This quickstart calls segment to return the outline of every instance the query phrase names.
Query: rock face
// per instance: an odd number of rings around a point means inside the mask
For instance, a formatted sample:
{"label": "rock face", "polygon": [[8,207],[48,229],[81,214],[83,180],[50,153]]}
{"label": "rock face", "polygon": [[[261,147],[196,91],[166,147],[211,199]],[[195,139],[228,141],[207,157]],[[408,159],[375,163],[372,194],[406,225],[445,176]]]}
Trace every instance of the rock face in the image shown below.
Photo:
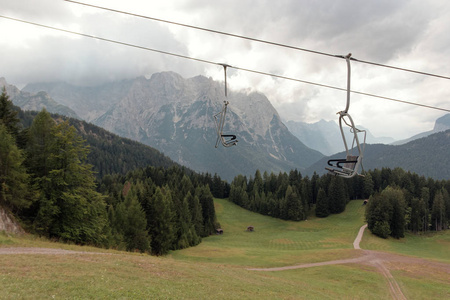
{"label": "rock face", "polygon": [[15,220],[4,208],[0,206],[0,232],[5,231],[3,232],[14,234],[22,234],[26,232],[21,228],[21,227]]}
{"label": "rock face", "polygon": [[[200,172],[216,173],[229,180],[238,174],[252,175],[257,169],[270,172],[287,171],[294,168],[303,169],[323,156],[319,152],[308,148],[292,135],[281,121],[279,115],[264,95],[256,93],[248,94],[230,92],[227,99],[225,98],[223,85],[202,76],[186,79],[175,73],[166,72],[153,75],[150,79],[140,78],[135,80],[128,94],[107,111],[104,115],[93,121],[97,125],[116,133],[142,142],[158,149],[177,162]],[[223,134],[236,134],[239,142],[237,146],[228,148],[214,148],[216,140],[216,131],[213,115],[221,110],[225,100],[230,102]]]}
{"label": "rock face", "polygon": [[0,78],[0,86],[1,88],[5,87],[7,93],[14,105],[19,106],[22,110],[36,111],[40,111],[44,108],[49,112],[58,114],[63,115],[74,118],[79,118],[76,113],[72,109],[57,102],[49,96],[48,92],[42,91],[38,91],[37,93],[33,93],[21,91],[16,87],[8,84],[4,78]]}
{"label": "rock face", "polygon": [[450,114],[447,114],[437,119],[434,126],[433,133],[441,132],[450,129]]}
{"label": "rock face", "polygon": [[[230,91],[225,99],[223,84],[202,76],[186,79],[173,72],[156,73],[149,79],[142,77],[127,81],[95,87],[79,88],[65,84],[38,84],[28,85],[24,90],[30,92],[46,91],[53,99],[71,108],[82,118],[117,134],[142,142],[161,151],[175,161],[199,172],[218,173],[221,177],[230,180],[237,174],[253,175],[257,169],[270,172],[288,171],[295,168],[302,170],[322,157],[322,154],[309,148],[292,135],[281,121],[277,112],[264,95],[257,93],[248,94]],[[215,148],[216,132],[213,115],[221,110],[224,99],[230,102],[223,133],[237,135],[238,145],[230,148]]]}

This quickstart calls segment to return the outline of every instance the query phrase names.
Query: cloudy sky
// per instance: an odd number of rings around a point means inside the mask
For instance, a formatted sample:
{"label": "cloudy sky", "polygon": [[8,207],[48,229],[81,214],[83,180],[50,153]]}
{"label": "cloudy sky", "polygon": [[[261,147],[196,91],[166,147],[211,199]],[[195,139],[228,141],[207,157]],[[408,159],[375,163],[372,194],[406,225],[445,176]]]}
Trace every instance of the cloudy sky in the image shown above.
{"label": "cloudy sky", "polygon": [[[450,1],[446,0],[364,0],[279,0],[231,0],[225,1],[193,0],[155,1],[133,0],[121,1],[79,0],[82,2],[127,12],[260,39],[330,54],[343,55],[351,52],[356,59],[446,76],[450,77]],[[200,59],[342,88],[346,87],[346,65],[343,59],[259,43],[84,6],[60,0],[0,0],[0,15]],[[218,66],[97,40],[0,18],[0,77],[5,77],[8,83],[21,87],[30,82],[65,81],[79,85],[95,85],[103,82],[152,74],[163,71],[174,71],[187,78],[202,75],[223,81],[223,69]],[[321,119],[338,121],[336,112],[345,109],[345,92],[327,88],[231,69],[228,73],[229,88],[235,90],[259,91],[266,94],[283,119],[313,123]],[[450,109],[450,80],[400,71],[352,61],[352,90],[443,108]],[[386,136],[401,139],[433,128],[434,121],[447,112],[425,108],[354,94],[349,111],[356,123],[368,129],[377,137]]]}

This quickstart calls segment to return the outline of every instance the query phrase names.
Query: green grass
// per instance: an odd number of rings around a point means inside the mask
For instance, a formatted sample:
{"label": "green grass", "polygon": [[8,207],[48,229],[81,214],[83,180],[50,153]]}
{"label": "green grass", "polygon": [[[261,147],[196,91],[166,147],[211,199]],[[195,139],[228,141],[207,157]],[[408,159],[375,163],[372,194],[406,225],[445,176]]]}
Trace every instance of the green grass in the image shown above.
{"label": "green grass", "polygon": [[[266,272],[248,271],[246,267],[270,267],[348,258],[360,255],[360,251],[352,249],[352,243],[359,229],[364,223],[364,208],[361,201],[351,201],[343,214],[331,216],[325,219],[312,218],[304,222],[288,222],[249,212],[225,200],[216,199],[216,208],[218,217],[225,234],[205,238],[201,244],[195,247],[171,252],[167,257],[160,257],[55,243],[30,236],[16,237],[0,233],[0,247],[16,246],[58,248],[91,252],[102,252],[100,254],[40,255],[0,255],[0,299],[210,299],[385,299],[390,298],[385,279],[372,266],[355,264],[325,266],[276,272]],[[449,259],[449,252],[442,253],[443,248],[448,249],[449,232],[424,236],[408,236],[400,241],[393,239],[383,240],[372,236],[366,231],[361,247],[410,255],[422,256],[445,262]],[[424,278],[417,269],[397,268],[391,271],[408,299],[443,299],[449,297],[450,277],[448,273],[430,273]],[[255,226],[255,232],[246,232],[248,225]]]}
{"label": "green grass", "polygon": [[408,255],[442,261],[450,263],[450,236],[449,231],[437,232],[430,232],[425,234],[415,235],[417,234],[406,233],[405,238],[399,239],[390,238],[388,239],[381,239],[373,235],[368,231],[366,231],[361,244],[364,249],[385,251],[386,252],[398,253]]}
{"label": "green grass", "polygon": [[[216,199],[216,211],[225,234],[210,237],[204,240],[199,246],[177,251],[172,254],[173,258],[194,261],[204,261],[254,267],[265,267],[289,265],[301,263],[346,258],[356,254],[352,244],[360,228],[364,223],[363,219],[364,209],[360,201],[352,201],[347,207],[345,214],[335,215],[323,219],[315,218],[302,222],[284,221],[255,213],[249,212],[223,199]],[[246,228],[251,225],[255,228],[255,232],[247,232]]]}

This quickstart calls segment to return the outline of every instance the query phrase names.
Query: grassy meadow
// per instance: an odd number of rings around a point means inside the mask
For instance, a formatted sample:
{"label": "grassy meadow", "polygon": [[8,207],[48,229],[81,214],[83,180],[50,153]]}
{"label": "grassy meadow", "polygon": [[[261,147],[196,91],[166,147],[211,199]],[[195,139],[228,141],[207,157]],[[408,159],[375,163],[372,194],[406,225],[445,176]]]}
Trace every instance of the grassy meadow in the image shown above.
{"label": "grassy meadow", "polygon": [[[351,201],[344,213],[323,219],[313,218],[303,222],[284,221],[246,211],[223,199],[216,199],[216,211],[224,233],[206,238],[199,246],[171,252],[168,256],[160,257],[55,243],[32,237],[16,237],[0,234],[0,247],[39,247],[69,249],[88,253],[54,255],[46,254],[28,254],[0,255],[0,299],[387,299],[391,297],[385,279],[373,266],[360,264],[333,265],[274,272],[251,271],[246,268],[259,267],[275,267],[356,257],[361,255],[361,251],[353,249],[353,241],[364,222],[364,208],[361,201]],[[450,232],[418,236],[410,235],[400,240],[376,238],[366,231],[361,244],[362,248],[428,258],[434,261],[450,264]],[[428,272],[425,266],[408,265],[407,267],[396,266],[391,272],[408,299],[444,299],[450,297],[450,271]],[[255,232],[247,232],[246,228],[251,225],[255,227]]]}

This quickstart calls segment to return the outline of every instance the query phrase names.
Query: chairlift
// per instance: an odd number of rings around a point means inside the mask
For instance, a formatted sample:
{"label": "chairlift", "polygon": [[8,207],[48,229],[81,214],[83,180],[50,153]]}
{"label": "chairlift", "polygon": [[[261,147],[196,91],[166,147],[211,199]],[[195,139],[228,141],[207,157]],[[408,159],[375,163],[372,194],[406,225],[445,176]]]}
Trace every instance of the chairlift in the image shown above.
{"label": "chairlift", "polygon": [[[357,129],[352,118],[348,113],[350,102],[350,81],[351,75],[350,60],[352,60],[351,53],[345,56],[338,56],[346,59],[348,72],[347,81],[347,102],[345,110],[338,112],[339,116],[339,124],[341,133],[346,151],[346,157],[342,159],[332,159],[328,160],[329,167],[324,168],[329,171],[329,174],[346,178],[350,178],[356,175],[364,176],[358,172],[360,165],[363,172],[362,162],[366,139],[366,131]],[[353,139],[351,148],[349,150],[347,140],[344,134],[344,126],[350,127],[350,132],[353,133]],[[363,133],[363,146],[361,146],[358,134]],[[353,155],[352,150],[354,149],[358,151],[358,155]]]}
{"label": "chairlift", "polygon": [[[238,141],[236,138],[236,135],[230,134],[223,134],[223,129],[225,122],[227,107],[229,103],[227,100],[225,100],[221,111],[218,113],[214,115],[215,122],[217,134],[217,138],[215,146],[217,149],[220,141],[224,147],[230,147],[236,145]],[[222,65],[224,69],[225,79],[225,96],[227,99],[227,81],[226,68],[231,66],[225,64],[219,64]]]}

